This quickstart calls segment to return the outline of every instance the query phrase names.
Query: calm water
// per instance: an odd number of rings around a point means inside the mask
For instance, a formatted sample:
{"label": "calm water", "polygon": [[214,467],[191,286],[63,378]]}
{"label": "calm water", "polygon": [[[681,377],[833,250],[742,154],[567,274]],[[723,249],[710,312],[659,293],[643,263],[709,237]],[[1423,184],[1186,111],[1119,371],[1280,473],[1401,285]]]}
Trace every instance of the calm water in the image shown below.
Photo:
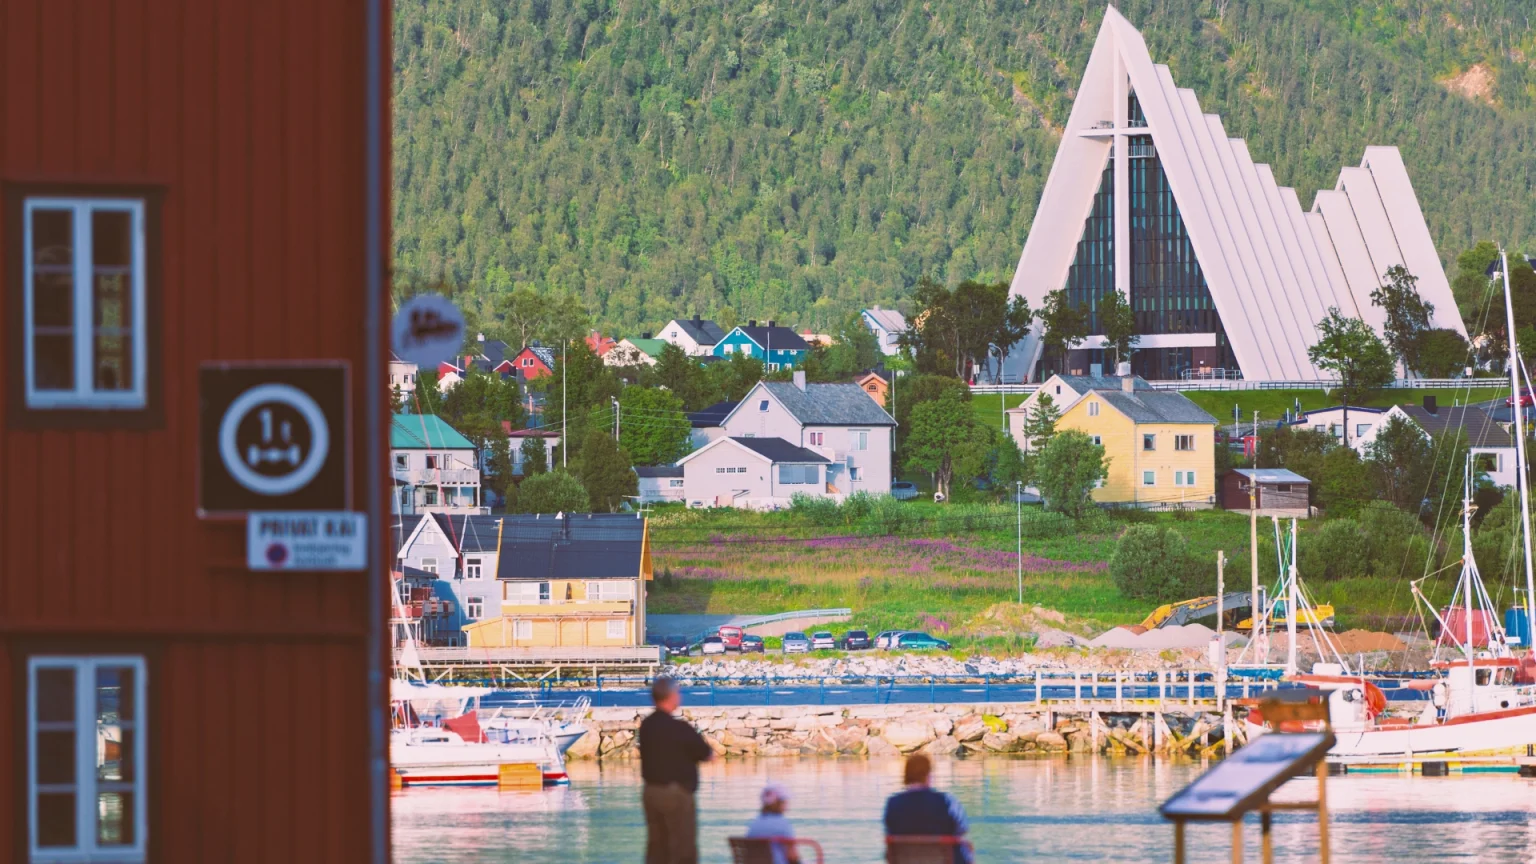
{"label": "calm water", "polygon": [[[957,795],[968,811],[980,860],[1171,862],[1172,829],[1156,814],[1156,805],[1199,773],[1196,766],[1096,759],[1048,761],[993,757],[938,762],[935,784]],[[510,862],[554,861],[587,864],[640,861],[645,829],[639,805],[638,761],[604,765],[581,762],[570,765],[571,786],[540,792],[501,792],[487,788],[405,789],[392,797],[396,862],[483,861]],[[1328,781],[1334,862],[1468,861],[1511,862],[1536,860],[1536,782],[1505,775],[1430,778],[1356,775]],[[729,862],[726,838],[738,833],[756,810],[757,792],[769,777],[786,785],[794,796],[789,813],[800,835],[821,841],[828,861],[874,864],[882,859],[880,816],[884,799],[899,786],[900,763],[895,760],[764,759],[704,765],[699,799],[702,862]],[[1277,860],[1316,860],[1316,825],[1298,815],[1280,814],[1275,828]],[[1192,861],[1229,861],[1229,829],[1223,826],[1191,829]],[[1276,800],[1306,800],[1315,794],[1315,780],[1286,786]],[[1247,830],[1249,862],[1258,860],[1256,820]]]}

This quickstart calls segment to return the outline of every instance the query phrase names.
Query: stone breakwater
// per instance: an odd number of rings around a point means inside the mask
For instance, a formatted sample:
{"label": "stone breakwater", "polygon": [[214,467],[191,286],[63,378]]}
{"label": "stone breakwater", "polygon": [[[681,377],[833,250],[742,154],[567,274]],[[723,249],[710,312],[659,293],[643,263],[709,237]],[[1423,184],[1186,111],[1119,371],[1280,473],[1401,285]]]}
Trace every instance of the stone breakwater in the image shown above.
{"label": "stone breakwater", "polygon": [[[981,705],[871,705],[755,707],[684,707],[680,714],[699,729],[716,753],[725,757],[836,756],[891,756],[916,752],[938,755],[967,754],[1138,754],[1212,756],[1224,746],[1221,715],[1201,713],[1107,712],[1050,710],[1029,703]],[[569,759],[636,757],[636,733],[649,708],[596,708],[583,719],[589,730],[568,752]]]}

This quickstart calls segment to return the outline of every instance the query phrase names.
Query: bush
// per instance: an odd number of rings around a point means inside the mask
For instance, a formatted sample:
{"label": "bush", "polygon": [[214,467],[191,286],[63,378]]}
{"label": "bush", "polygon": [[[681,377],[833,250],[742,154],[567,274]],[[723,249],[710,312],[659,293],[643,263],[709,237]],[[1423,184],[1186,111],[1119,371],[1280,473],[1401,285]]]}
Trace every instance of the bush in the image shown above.
{"label": "bush", "polygon": [[517,498],[519,509],[525,513],[590,512],[590,502],[587,490],[577,478],[563,470],[556,470],[528,478],[520,484]]}
{"label": "bush", "polygon": [[1385,501],[1373,501],[1364,505],[1359,512],[1359,525],[1371,574],[1378,577],[1396,578],[1410,573],[1415,574],[1422,572],[1424,561],[1423,555],[1422,526],[1415,517]]}
{"label": "bush", "polygon": [[1313,581],[1329,581],[1368,575],[1370,565],[1365,537],[1361,532],[1359,523],[1352,519],[1339,518],[1327,521],[1317,533],[1303,541],[1299,549],[1298,564],[1303,579]]}
{"label": "bush", "polygon": [[1092,506],[1091,493],[1097,481],[1104,479],[1107,475],[1104,463],[1104,447],[1094,444],[1087,434],[1072,429],[1054,435],[1040,453],[1036,475],[1036,483],[1047,509],[1064,513],[1074,518],[1081,518]]}
{"label": "bush", "polygon": [[874,498],[870,514],[870,518],[873,523],[883,534],[897,534],[904,527],[912,521],[912,512],[900,501],[889,496],[878,496]]}
{"label": "bush", "polygon": [[1184,538],[1180,533],[1165,526],[1133,525],[1120,537],[1110,564],[1110,571],[1118,589],[1125,596],[1160,603],[1186,599],[1194,582],[1195,567]]}
{"label": "bush", "polygon": [[801,492],[796,492],[791,497],[791,507],[794,512],[804,516],[816,526],[832,526],[840,524],[842,520],[838,504],[833,498],[811,495]]}

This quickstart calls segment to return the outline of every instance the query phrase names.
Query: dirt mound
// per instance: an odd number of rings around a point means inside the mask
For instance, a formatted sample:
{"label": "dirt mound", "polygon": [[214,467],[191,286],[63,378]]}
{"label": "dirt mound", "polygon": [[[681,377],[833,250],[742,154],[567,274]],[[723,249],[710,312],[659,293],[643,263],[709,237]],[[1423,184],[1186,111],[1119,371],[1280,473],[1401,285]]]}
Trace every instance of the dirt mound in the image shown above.
{"label": "dirt mound", "polygon": [[1493,105],[1493,93],[1495,76],[1491,67],[1485,63],[1478,63],[1468,68],[1458,75],[1443,79],[1439,82],[1448,90],[1465,98]]}
{"label": "dirt mound", "polygon": [[[1094,647],[1139,650],[1159,650],[1182,648],[1200,648],[1208,645],[1215,635],[1213,630],[1199,623],[1185,625],[1173,625],[1137,633],[1134,627],[1116,627],[1088,643]],[[1228,634],[1229,641],[1233,634]]]}
{"label": "dirt mound", "polygon": [[1356,629],[1333,635],[1341,653],[1351,654],[1379,651],[1403,651],[1408,647],[1401,639],[1390,633]]}

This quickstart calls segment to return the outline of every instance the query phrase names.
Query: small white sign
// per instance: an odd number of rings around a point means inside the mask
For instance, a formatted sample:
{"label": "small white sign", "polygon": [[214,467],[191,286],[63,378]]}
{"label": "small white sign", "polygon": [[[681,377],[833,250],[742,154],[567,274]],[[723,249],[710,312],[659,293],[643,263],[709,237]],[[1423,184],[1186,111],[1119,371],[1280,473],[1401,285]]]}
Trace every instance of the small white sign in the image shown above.
{"label": "small white sign", "polygon": [[465,338],[465,324],[463,316],[451,300],[440,295],[423,294],[412,297],[401,306],[395,317],[392,327],[392,346],[398,357],[425,370],[435,370],[439,364],[456,358]]}
{"label": "small white sign", "polygon": [[354,512],[250,512],[247,523],[247,567],[253,571],[352,571],[365,569],[367,560],[366,514]]}

